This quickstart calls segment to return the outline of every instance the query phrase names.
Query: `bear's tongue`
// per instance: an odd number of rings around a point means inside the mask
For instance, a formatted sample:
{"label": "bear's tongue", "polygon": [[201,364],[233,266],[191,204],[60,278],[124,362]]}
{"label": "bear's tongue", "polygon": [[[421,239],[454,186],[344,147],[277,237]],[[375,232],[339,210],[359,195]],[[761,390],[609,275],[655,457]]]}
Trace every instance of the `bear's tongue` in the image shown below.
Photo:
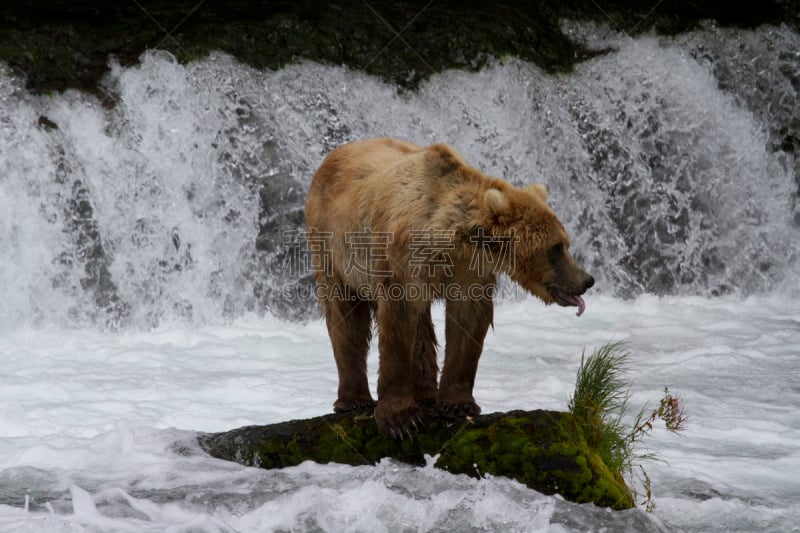
{"label": "bear's tongue", "polygon": [[586,306],[584,301],[581,296],[576,296],[575,299],[577,300],[577,304],[579,307],[579,309],[576,315],[578,317],[580,317],[584,312],[586,308]]}
{"label": "bear's tongue", "polygon": [[584,313],[586,306],[584,301],[581,296],[571,295],[562,293],[566,301],[567,301],[573,305],[580,307],[576,315],[576,316],[580,317]]}

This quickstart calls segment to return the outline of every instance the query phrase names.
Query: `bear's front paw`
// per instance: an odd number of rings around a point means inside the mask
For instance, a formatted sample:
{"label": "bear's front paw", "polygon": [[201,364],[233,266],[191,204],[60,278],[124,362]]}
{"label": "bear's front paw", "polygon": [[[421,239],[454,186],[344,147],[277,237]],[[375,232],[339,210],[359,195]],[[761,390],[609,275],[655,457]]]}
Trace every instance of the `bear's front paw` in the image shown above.
{"label": "bear's front paw", "polygon": [[455,419],[478,416],[481,412],[481,408],[473,401],[468,401],[464,402],[447,402],[441,403],[437,406],[437,410],[440,417],[450,419]]}
{"label": "bear's front paw", "polygon": [[351,399],[347,400],[339,398],[333,405],[334,412],[339,413],[343,413],[357,411],[366,411],[374,409],[376,402],[370,398],[366,399]]}
{"label": "bear's front paw", "polygon": [[406,437],[412,438],[412,430],[415,431],[419,430],[423,424],[422,412],[415,402],[409,404],[408,402],[396,402],[379,400],[374,411],[374,416],[379,432],[385,436],[402,440]]}

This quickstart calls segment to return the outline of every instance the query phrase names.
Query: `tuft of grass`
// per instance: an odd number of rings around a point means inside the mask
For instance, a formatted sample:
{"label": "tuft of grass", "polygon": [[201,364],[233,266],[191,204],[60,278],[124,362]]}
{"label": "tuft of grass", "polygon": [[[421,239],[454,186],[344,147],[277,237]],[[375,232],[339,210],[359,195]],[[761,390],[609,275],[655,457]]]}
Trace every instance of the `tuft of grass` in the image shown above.
{"label": "tuft of grass", "polygon": [[650,480],[640,462],[649,459],[657,459],[654,455],[639,452],[643,439],[651,433],[657,420],[662,420],[667,430],[676,434],[684,430],[688,419],[681,396],[673,396],[666,387],[658,408],[650,410],[645,404],[633,418],[632,424],[626,422],[631,407],[629,386],[623,375],[627,370],[631,355],[622,341],[604,345],[587,358],[582,354],[573,396],[569,403],[569,410],[578,420],[588,444],[596,449],[609,468],[632,481],[641,480],[644,492],[640,493],[633,489],[634,497],[640,496],[647,511],[653,511],[655,507],[650,484]]}
{"label": "tuft of grass", "polygon": [[611,470],[623,472],[629,469],[632,457],[632,448],[627,445],[627,427],[623,421],[623,416],[628,412],[630,404],[630,394],[626,382],[623,377],[630,359],[630,352],[624,349],[624,343],[619,342],[604,345],[587,358],[582,352],[574,393],[569,405],[569,411],[581,422],[584,435],[590,445],[598,451]]}

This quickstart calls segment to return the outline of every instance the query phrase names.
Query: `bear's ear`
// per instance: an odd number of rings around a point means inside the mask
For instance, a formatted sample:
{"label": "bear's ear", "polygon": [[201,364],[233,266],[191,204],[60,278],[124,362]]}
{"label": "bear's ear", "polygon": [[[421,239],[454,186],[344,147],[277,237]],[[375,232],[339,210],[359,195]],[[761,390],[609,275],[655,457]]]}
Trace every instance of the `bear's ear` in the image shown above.
{"label": "bear's ear", "polygon": [[539,197],[542,201],[547,202],[548,198],[548,191],[546,185],[538,183],[533,183],[524,188],[525,190]]}
{"label": "bear's ear", "polygon": [[510,202],[503,192],[495,188],[488,188],[484,194],[484,202],[491,213],[496,216],[506,216],[510,214]]}

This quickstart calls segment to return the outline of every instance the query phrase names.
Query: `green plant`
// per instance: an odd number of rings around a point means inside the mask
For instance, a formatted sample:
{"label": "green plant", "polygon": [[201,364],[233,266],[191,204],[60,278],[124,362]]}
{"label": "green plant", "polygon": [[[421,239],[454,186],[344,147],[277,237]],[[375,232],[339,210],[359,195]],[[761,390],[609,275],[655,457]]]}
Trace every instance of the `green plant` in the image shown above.
{"label": "green plant", "polygon": [[[630,391],[624,377],[630,358],[630,353],[621,342],[604,345],[587,358],[582,354],[574,393],[569,405],[569,410],[578,420],[588,444],[596,449],[610,469],[634,481],[633,498],[641,497],[647,511],[654,511],[655,505],[652,495],[650,479],[640,463],[644,460],[657,458],[652,454],[641,453],[640,448],[645,437],[651,433],[657,420],[662,420],[667,430],[676,433],[685,430],[688,419],[680,396],[673,396],[666,387],[658,408],[649,410],[645,404],[637,413],[632,424],[626,423],[630,407]],[[641,481],[645,493],[638,493],[635,487],[637,478]],[[637,465],[642,474],[638,477],[634,475]]]}

